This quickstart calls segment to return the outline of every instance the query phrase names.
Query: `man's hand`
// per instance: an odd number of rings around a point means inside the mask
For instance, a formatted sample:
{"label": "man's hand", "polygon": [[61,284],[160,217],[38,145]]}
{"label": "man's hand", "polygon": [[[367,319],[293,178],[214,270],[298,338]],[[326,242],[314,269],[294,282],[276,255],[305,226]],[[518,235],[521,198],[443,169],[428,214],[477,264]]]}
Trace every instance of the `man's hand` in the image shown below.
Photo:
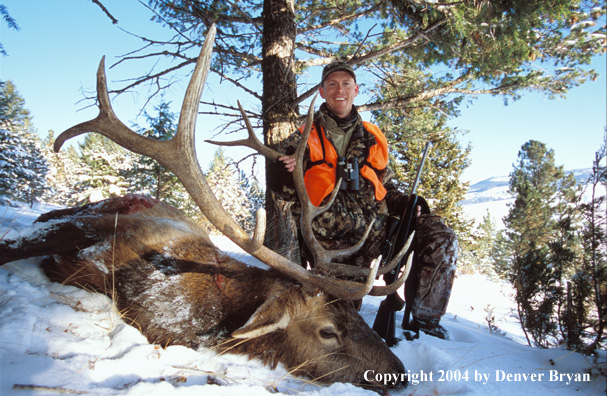
{"label": "man's hand", "polygon": [[[294,157],[288,156],[282,156],[277,159],[282,162],[283,162],[287,171],[292,173],[294,169],[296,164],[296,160]],[[415,209],[415,218],[420,218],[422,209],[420,205],[417,205]]]}
{"label": "man's hand", "polygon": [[293,172],[294,168],[295,168],[296,162],[295,158],[290,156],[282,156],[278,158],[278,160],[284,163],[285,167],[288,172]]}

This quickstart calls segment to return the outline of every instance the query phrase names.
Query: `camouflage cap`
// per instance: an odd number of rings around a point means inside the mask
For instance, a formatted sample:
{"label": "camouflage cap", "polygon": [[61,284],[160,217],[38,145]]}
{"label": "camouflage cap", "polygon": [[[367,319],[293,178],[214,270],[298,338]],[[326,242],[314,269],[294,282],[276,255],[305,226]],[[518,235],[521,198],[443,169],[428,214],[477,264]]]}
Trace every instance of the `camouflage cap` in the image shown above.
{"label": "camouflage cap", "polygon": [[345,62],[337,60],[339,61],[334,61],[324,67],[321,80],[321,86],[325,80],[331,73],[339,71],[343,71],[347,72],[352,75],[352,76],[356,82],[356,76],[354,71],[352,67]]}

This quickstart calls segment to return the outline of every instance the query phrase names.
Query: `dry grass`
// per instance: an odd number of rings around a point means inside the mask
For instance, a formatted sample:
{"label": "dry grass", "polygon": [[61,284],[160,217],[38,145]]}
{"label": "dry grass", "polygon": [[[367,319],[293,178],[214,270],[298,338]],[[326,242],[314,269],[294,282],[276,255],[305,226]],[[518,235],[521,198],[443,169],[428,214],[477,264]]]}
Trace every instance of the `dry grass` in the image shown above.
{"label": "dry grass", "polygon": [[0,215],[0,229],[0,241],[4,239],[8,233],[12,230],[12,226],[17,219],[21,216],[21,212],[17,211],[12,217],[8,214],[9,212],[9,207],[4,205],[4,209],[2,215]]}

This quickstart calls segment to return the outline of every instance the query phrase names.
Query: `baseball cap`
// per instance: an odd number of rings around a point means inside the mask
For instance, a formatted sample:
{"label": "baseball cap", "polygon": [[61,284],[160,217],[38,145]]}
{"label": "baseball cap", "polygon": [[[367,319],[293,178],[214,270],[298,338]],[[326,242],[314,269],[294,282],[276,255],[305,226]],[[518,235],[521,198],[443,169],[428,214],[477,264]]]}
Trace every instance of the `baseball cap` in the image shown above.
{"label": "baseball cap", "polygon": [[343,71],[347,72],[352,75],[352,76],[356,82],[356,76],[354,71],[352,67],[345,62],[337,60],[339,61],[334,61],[324,67],[321,80],[321,86],[325,80],[331,73],[339,71]]}

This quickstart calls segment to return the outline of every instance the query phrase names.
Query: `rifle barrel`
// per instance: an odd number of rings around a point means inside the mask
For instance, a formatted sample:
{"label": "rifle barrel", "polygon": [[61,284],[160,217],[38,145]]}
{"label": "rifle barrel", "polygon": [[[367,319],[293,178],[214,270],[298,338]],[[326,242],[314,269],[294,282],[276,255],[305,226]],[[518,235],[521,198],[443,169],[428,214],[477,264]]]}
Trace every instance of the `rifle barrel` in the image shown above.
{"label": "rifle barrel", "polygon": [[427,142],[424,148],[423,153],[422,159],[419,166],[417,170],[417,173],[412,187],[411,194],[409,195],[414,195],[418,185],[427,155],[431,146],[431,142]]}

